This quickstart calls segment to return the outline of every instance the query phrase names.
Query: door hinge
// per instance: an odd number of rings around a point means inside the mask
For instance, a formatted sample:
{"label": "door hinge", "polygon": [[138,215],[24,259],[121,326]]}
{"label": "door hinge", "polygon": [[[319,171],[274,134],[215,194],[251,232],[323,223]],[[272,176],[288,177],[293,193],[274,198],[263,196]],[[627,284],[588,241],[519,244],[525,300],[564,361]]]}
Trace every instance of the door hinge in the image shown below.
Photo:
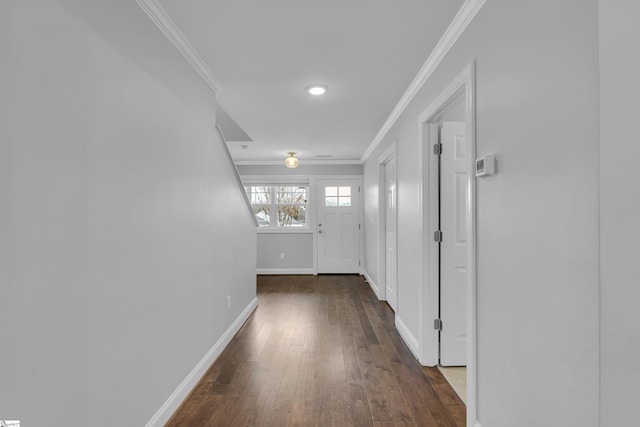
{"label": "door hinge", "polygon": [[434,232],[434,241],[437,242],[442,242],[443,236],[442,231],[438,230]]}
{"label": "door hinge", "polygon": [[359,259],[358,263],[359,267],[361,265],[361,261]]}
{"label": "door hinge", "polygon": [[361,224],[358,224],[358,228],[360,231],[361,227]]}
{"label": "door hinge", "polygon": [[436,143],[438,144],[434,144],[433,149],[435,155],[441,155],[442,153],[442,144],[440,143]]}
{"label": "door hinge", "polygon": [[358,192],[361,192],[361,188],[360,185],[358,188]]}
{"label": "door hinge", "polygon": [[434,329],[440,331],[442,330],[442,320],[440,319],[434,319]]}

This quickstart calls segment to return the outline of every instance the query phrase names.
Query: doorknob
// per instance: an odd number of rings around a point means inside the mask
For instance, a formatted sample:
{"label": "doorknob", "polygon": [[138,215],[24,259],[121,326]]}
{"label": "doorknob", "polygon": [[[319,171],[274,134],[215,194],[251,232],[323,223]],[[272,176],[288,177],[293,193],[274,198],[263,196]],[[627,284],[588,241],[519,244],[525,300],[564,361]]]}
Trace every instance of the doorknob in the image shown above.
{"label": "doorknob", "polygon": [[323,231],[322,230],[318,230],[318,233],[322,233]]}
{"label": "doorknob", "polygon": [[318,226],[321,227],[322,225],[322,223],[319,223]]}

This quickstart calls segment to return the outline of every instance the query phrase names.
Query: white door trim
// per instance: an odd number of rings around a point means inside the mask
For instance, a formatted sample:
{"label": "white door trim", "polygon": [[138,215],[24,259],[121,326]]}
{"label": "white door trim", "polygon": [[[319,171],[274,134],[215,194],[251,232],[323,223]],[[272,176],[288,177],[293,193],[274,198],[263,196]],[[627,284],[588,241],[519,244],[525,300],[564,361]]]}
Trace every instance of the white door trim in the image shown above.
{"label": "white door trim", "polygon": [[433,237],[433,231],[437,229],[438,208],[436,199],[437,195],[437,156],[433,155],[432,145],[438,142],[437,123],[452,103],[463,96],[465,101],[467,132],[467,149],[468,157],[467,174],[468,197],[467,204],[469,289],[467,304],[468,313],[467,322],[467,425],[475,425],[477,412],[476,363],[476,220],[475,163],[475,63],[471,62],[440,94],[418,118],[419,138],[419,152],[421,179],[420,198],[419,203],[422,238],[422,254],[423,264],[419,303],[420,307],[419,358],[422,365],[435,366],[438,362],[438,334],[432,322],[438,317],[438,252]]}
{"label": "white door trim", "polygon": [[[377,285],[378,293],[378,300],[386,300],[386,245],[386,212],[383,208],[386,202],[385,175],[385,167],[386,163],[393,159],[396,159],[397,146],[395,141],[377,158],[378,190],[378,209],[379,213],[378,218],[378,281]],[[396,171],[396,187],[397,185],[397,169]]]}
{"label": "white door trim", "polygon": [[313,198],[309,197],[313,202],[313,218],[312,227],[314,230],[313,248],[314,264],[314,275],[318,275],[318,259],[319,255],[318,246],[318,219],[320,206],[319,205],[320,201],[319,182],[323,180],[353,180],[358,182],[359,189],[358,194],[359,210],[357,216],[360,226],[358,239],[359,249],[359,274],[364,275],[363,255],[364,251],[364,229],[363,214],[364,210],[363,183],[363,175],[314,175],[311,179],[313,187]]}
{"label": "white door trim", "polygon": [[310,176],[309,183],[309,192],[308,197],[309,205],[311,206],[310,211],[309,225],[313,231],[313,243],[312,241],[313,249],[313,261],[312,274],[318,276],[318,249],[317,226],[317,207],[316,202],[317,198],[316,194],[317,188],[317,180],[315,176]]}

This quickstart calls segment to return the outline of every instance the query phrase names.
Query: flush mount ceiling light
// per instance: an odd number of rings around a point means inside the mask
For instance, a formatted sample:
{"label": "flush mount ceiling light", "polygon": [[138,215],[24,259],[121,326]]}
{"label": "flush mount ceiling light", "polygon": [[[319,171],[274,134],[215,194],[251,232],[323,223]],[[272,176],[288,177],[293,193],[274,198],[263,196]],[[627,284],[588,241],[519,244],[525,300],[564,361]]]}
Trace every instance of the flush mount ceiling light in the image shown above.
{"label": "flush mount ceiling light", "polygon": [[307,87],[307,91],[309,94],[317,96],[325,94],[329,88],[325,85],[319,84],[314,84]]}
{"label": "flush mount ceiling light", "polygon": [[289,156],[285,161],[285,165],[289,168],[296,168],[298,165],[298,160],[295,156],[295,152],[288,152]]}

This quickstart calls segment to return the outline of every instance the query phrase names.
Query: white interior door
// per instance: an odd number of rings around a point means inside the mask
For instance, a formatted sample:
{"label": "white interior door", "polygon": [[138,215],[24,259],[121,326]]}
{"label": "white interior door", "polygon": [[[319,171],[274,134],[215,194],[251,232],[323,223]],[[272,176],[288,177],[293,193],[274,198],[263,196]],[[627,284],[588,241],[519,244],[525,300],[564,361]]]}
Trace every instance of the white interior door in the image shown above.
{"label": "white interior door", "polygon": [[317,237],[318,257],[317,261],[318,273],[360,273],[360,251],[360,181],[355,179],[338,180],[328,179],[318,179],[318,216]]}
{"label": "white interior door", "polygon": [[397,301],[397,245],[396,228],[397,224],[396,219],[396,182],[395,159],[391,159],[384,165],[385,181],[385,276],[386,296],[387,302],[395,312],[396,311]]}
{"label": "white interior door", "polygon": [[444,122],[441,131],[442,153],[440,157],[440,228],[442,232],[442,242],[440,246],[440,317],[442,321],[442,329],[440,333],[440,363],[444,366],[466,366],[467,324],[468,267],[467,216],[467,204],[468,196],[467,179],[466,122]]}

